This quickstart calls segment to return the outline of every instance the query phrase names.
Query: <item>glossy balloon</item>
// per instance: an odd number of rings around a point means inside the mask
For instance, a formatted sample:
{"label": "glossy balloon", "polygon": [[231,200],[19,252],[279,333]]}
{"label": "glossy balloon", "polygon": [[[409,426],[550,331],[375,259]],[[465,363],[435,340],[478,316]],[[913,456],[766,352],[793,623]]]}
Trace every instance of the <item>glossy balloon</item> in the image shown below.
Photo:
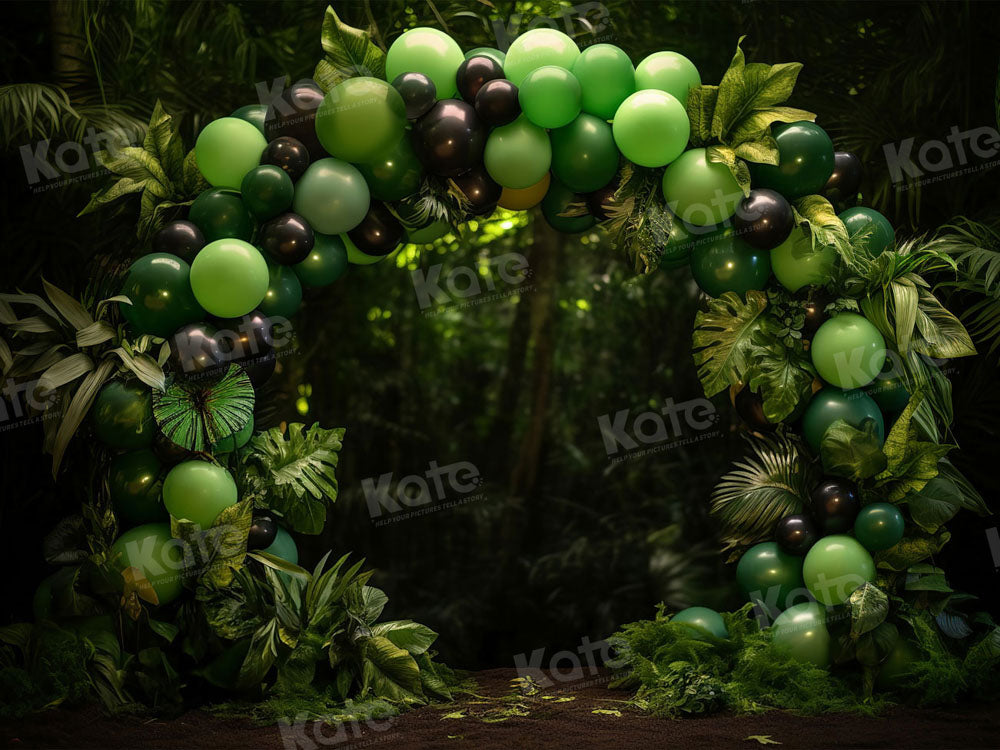
{"label": "glossy balloon", "polygon": [[656,90],[640,90],[626,98],[615,113],[613,125],[614,138],[622,154],[636,165],[647,167],[659,167],[670,163],[683,153],[690,135],[690,124],[683,104],[670,94]]}
{"label": "glossy balloon", "polygon": [[492,213],[496,207],[501,196],[503,188],[491,178],[484,166],[479,166],[453,179],[459,189],[465,196],[469,203],[469,213],[478,216],[486,216]]}
{"label": "glossy balloon", "polygon": [[830,662],[830,646],[831,638],[826,625],[826,610],[816,602],[804,602],[791,607],[777,617],[772,627],[772,641],[778,649],[785,652],[796,661],[813,664],[819,667],[827,667]]}
{"label": "glossy balloon", "polygon": [[544,66],[554,65],[570,70],[581,53],[578,47],[570,37],[559,31],[549,28],[536,28],[519,35],[507,50],[504,66],[505,76],[518,87],[530,72]]}
{"label": "glossy balloon", "polygon": [[[822,290],[812,289],[809,297],[803,304],[804,321],[802,331],[804,336],[810,339],[824,322],[830,318],[825,309],[832,301]],[[774,268],[774,263],[772,259],[772,271]]]}
{"label": "glossy balloon", "polygon": [[812,513],[824,534],[833,534],[845,532],[852,528],[860,508],[860,498],[857,486],[849,480],[838,477],[826,477],[810,492],[810,505]]}
{"label": "glossy balloon", "polygon": [[826,132],[815,123],[804,121],[779,125],[772,128],[772,135],[778,145],[780,162],[777,166],[750,162],[751,179],[753,187],[774,189],[788,200],[819,193],[829,180],[834,168],[833,144]]}
{"label": "glossy balloon", "polygon": [[476,112],[482,121],[491,127],[499,127],[514,122],[521,114],[518,88],[509,81],[502,79],[488,82],[481,88],[476,98],[475,105]]}
{"label": "glossy balloon", "polygon": [[315,244],[308,257],[292,267],[304,287],[321,287],[326,286],[336,281],[343,276],[347,269],[348,265],[346,249],[341,239],[335,235],[314,234]]}
{"label": "glossy balloon", "polygon": [[284,265],[294,265],[307,258],[314,245],[314,232],[304,218],[294,213],[285,213],[263,224],[260,231],[260,245],[270,258]]}
{"label": "glossy balloon", "polygon": [[865,388],[865,392],[872,398],[884,414],[897,414],[903,411],[909,402],[911,395],[907,388],[903,377],[901,363],[898,372],[894,358],[887,357],[880,374]]}
{"label": "glossy balloon", "polygon": [[723,164],[708,161],[706,148],[696,148],[684,152],[669,165],[663,175],[662,187],[665,200],[675,214],[688,223],[697,226],[710,226],[722,223],[734,214],[744,194],[729,169]]}
{"label": "glossy balloon", "polygon": [[210,449],[213,454],[220,455],[234,451],[244,447],[249,441],[253,434],[255,426],[254,420],[252,417],[240,430],[217,441],[211,444]]}
{"label": "glossy balloon", "polygon": [[297,312],[301,304],[302,298],[302,289],[300,281],[292,269],[285,265],[273,264],[268,267],[269,272],[267,289],[263,298],[259,303],[259,308],[262,313],[269,318],[289,318]]}
{"label": "glossy balloon", "polygon": [[[122,572],[135,567],[146,580],[138,586],[138,594],[146,601],[155,600],[158,605],[166,605],[177,599],[183,591],[184,555],[182,544],[172,538],[169,523],[148,523],[129,530],[120,535],[111,546],[107,565],[113,570]],[[119,585],[125,584],[122,578]]]}
{"label": "glossy balloon", "polygon": [[116,514],[129,525],[133,525],[170,520],[162,501],[162,479],[161,475],[162,463],[150,449],[141,449],[116,455],[111,461],[108,481],[109,493]]}
{"label": "glossy balloon", "polygon": [[690,259],[693,249],[703,242],[705,236],[694,231],[679,218],[673,217],[669,238],[660,259],[660,268],[667,270],[690,266]]}
{"label": "glossy balloon", "polygon": [[854,154],[849,152],[838,151],[834,153],[834,167],[831,175],[823,189],[823,194],[834,204],[856,200],[863,176],[863,168],[860,158]]}
{"label": "glossy balloon", "polygon": [[211,122],[201,131],[195,145],[195,156],[199,170],[208,182],[216,187],[239,189],[243,179],[248,172],[259,164],[261,155],[268,143],[256,126],[242,119],[231,117],[224,117]]}
{"label": "glossy balloon", "polygon": [[691,253],[690,260],[692,274],[699,287],[709,296],[718,297],[727,292],[734,292],[742,296],[749,290],[762,290],[771,274],[769,253],[751,247],[735,236],[732,228],[725,228],[698,239]]}
{"label": "glossy balloon", "polygon": [[274,342],[274,329],[279,324],[285,324],[280,320],[274,320],[259,310],[255,310],[243,316],[229,319],[214,318],[213,322],[217,327],[216,339],[227,360],[241,364],[273,354]]}
{"label": "glossy balloon", "polygon": [[738,204],[733,219],[733,225],[737,235],[748,244],[759,249],[772,250],[787,240],[792,232],[794,221],[791,206],[785,198],[775,191],[761,188],[752,190],[749,195]]}
{"label": "glossy balloon", "polygon": [[572,234],[584,231],[594,225],[596,219],[588,212],[581,216],[567,217],[559,215],[566,211],[571,203],[585,203],[584,197],[574,192],[554,178],[546,195],[541,204],[541,209],[544,217],[551,227],[560,232]]}
{"label": "glossy balloon", "polygon": [[270,142],[264,151],[261,160],[261,165],[272,165],[281,169],[295,182],[304,174],[310,163],[310,156],[306,146],[296,139],[291,137],[279,137]]}
{"label": "glossy balloon", "polygon": [[424,174],[423,168],[413,148],[411,140],[408,136],[403,136],[395,147],[371,163],[357,165],[358,169],[364,177],[372,197],[379,200],[392,202],[401,200],[418,192],[421,186]]}
{"label": "glossy balloon", "polygon": [[412,137],[415,152],[428,171],[439,176],[454,177],[474,167],[482,160],[487,134],[487,128],[471,105],[457,99],[448,99],[439,102],[414,125]]}
{"label": "glossy balloon", "polygon": [[404,234],[404,227],[382,202],[373,202],[366,216],[359,225],[346,234],[358,249],[370,255],[385,255],[393,251],[400,243]]}
{"label": "glossy balloon", "polygon": [[331,156],[348,162],[365,163],[377,160],[394,147],[404,135],[406,124],[406,110],[404,102],[398,91],[382,79],[360,76],[346,79],[332,88],[323,101],[316,114],[316,132],[323,147]]}
{"label": "glossy balloon", "polygon": [[293,564],[298,564],[298,555],[297,546],[291,535],[283,528],[279,526],[277,530],[275,538],[271,545],[263,550],[268,553]]}
{"label": "glossy balloon", "polygon": [[802,556],[806,554],[811,546],[819,539],[819,533],[816,525],[809,516],[797,514],[787,516],[781,519],[777,524],[774,532],[775,540],[782,550],[792,555]]}
{"label": "glossy balloon", "polygon": [[250,244],[237,239],[224,239],[210,243],[199,253],[191,267],[191,287],[198,302],[208,313],[221,317],[237,317],[254,310],[262,300],[267,289],[267,264],[260,252]]}
{"label": "glossy balloon", "polygon": [[433,221],[421,227],[411,229],[407,231],[407,241],[416,244],[427,244],[445,235],[451,230],[451,226],[447,222],[441,221]]}
{"label": "glossy balloon", "polygon": [[582,92],[582,110],[605,121],[612,119],[621,103],[636,90],[635,70],[627,54],[616,46],[608,44],[597,44],[585,48],[573,64],[572,73],[579,82]]}
{"label": "glossy balloon", "polygon": [[154,234],[151,243],[151,248],[154,253],[167,253],[178,257],[186,262],[190,263],[199,250],[207,243],[202,231],[193,222],[185,220],[177,220],[166,225]]}
{"label": "glossy balloon", "polygon": [[457,92],[456,79],[458,68],[465,59],[460,47],[452,38],[440,30],[428,27],[416,27],[405,32],[392,43],[385,58],[385,72],[387,80],[395,80],[400,74],[408,72],[419,72],[429,77],[435,85],[438,99],[448,99],[454,97]]}
{"label": "glossy balloon", "polygon": [[545,66],[530,72],[519,85],[519,100],[522,112],[532,122],[540,127],[553,129],[562,127],[573,121],[581,111],[581,88],[579,83],[569,70],[556,66]]}
{"label": "glossy balloon", "polygon": [[845,312],[837,315],[824,323],[813,337],[810,351],[812,362],[821,378],[828,383],[844,389],[858,388],[868,384],[880,373],[886,358],[886,347],[884,339],[878,329],[864,317],[855,313]]}
{"label": "glossy balloon", "polygon": [[522,189],[503,188],[498,203],[500,207],[515,211],[526,210],[540,204],[548,190],[551,179],[550,173],[546,172],[542,179],[533,185]]}
{"label": "glossy balloon", "polygon": [[227,357],[220,346],[215,326],[204,323],[192,323],[180,328],[168,339],[170,348],[168,363],[175,374],[187,375],[209,371],[219,368],[227,361]]}
{"label": "glossy balloon", "polygon": [[344,242],[347,253],[348,262],[353,265],[372,265],[385,260],[392,253],[386,254],[368,254],[357,248],[349,236],[345,234],[341,236],[341,240]]}
{"label": "glossy balloon", "polygon": [[238,494],[235,482],[227,470],[208,461],[194,460],[181,463],[169,470],[163,484],[163,495],[164,503],[171,516],[177,519],[186,519],[205,529],[210,528],[221,511],[237,502]]}
{"label": "glossy balloon", "polygon": [[196,197],[189,210],[189,220],[201,230],[207,243],[222,239],[231,238],[249,241],[253,231],[253,221],[238,192],[221,189],[211,189],[201,193]]}
{"label": "glossy balloon", "polygon": [[650,54],[639,63],[635,70],[635,89],[657,89],[670,94],[679,100],[682,104],[686,104],[690,89],[702,85],[699,71],[689,59],[678,53],[669,50]]}
{"label": "glossy balloon", "polygon": [[292,209],[307,221],[314,231],[325,234],[342,234],[357,226],[364,218],[370,205],[370,192],[362,174],[351,164],[332,158],[325,158],[311,164],[297,185]]}
{"label": "glossy balloon", "polygon": [[857,429],[862,429],[864,422],[869,419],[873,420],[879,440],[884,440],[884,421],[882,415],[874,401],[861,390],[845,390],[828,386],[815,393],[806,408],[802,421],[803,433],[813,452],[818,455],[822,439],[827,429],[838,419],[842,419]]}
{"label": "glossy balloon", "polygon": [[277,533],[279,527],[273,517],[268,514],[254,514],[248,535],[247,546],[248,550],[265,549],[274,543]]}
{"label": "glossy balloon", "polygon": [[242,199],[250,212],[258,221],[266,221],[289,209],[292,203],[294,192],[294,187],[290,176],[276,165],[263,165],[253,168],[244,178],[241,188]]}
{"label": "glossy balloon", "polygon": [[295,84],[284,90],[278,102],[270,107],[265,123],[265,128],[268,142],[283,136],[298,140],[305,146],[312,162],[328,155],[321,145],[316,130],[316,114],[326,94],[312,81],[304,81]]}
{"label": "glossy balloon", "polygon": [[860,511],[854,523],[854,534],[856,538],[865,548],[871,552],[881,551],[892,547],[902,540],[905,530],[905,519],[897,507],[888,503],[875,503],[867,506]]}
{"label": "glossy balloon", "polygon": [[523,116],[512,123],[495,129],[490,133],[484,152],[483,158],[487,171],[496,182],[505,188],[520,189],[528,188],[538,183],[548,173],[552,159],[552,149],[549,137],[545,130],[532,123]]}
{"label": "glossy balloon", "polygon": [[148,334],[165,337],[181,326],[199,319],[203,313],[192,291],[190,276],[192,267],[176,256],[165,253],[152,253],[141,257],[131,265],[119,294],[126,296],[131,300],[131,304],[119,303],[119,309],[134,334]]}
{"label": "glossy balloon", "polygon": [[703,639],[703,634],[708,634],[715,638],[724,639],[729,637],[728,631],[721,615],[716,611],[706,607],[694,606],[682,610],[673,615],[670,621],[674,623],[682,623],[690,626],[696,632],[691,636],[699,640]]}
{"label": "glossy balloon", "polygon": [[465,53],[465,59],[469,59],[473,57],[482,56],[488,57],[498,64],[502,69],[505,63],[506,54],[497,49],[486,47],[477,47]]}
{"label": "glossy balloon", "polygon": [[489,56],[479,56],[477,57],[467,57],[460,65],[457,71],[456,78],[458,93],[467,103],[474,105],[478,92],[487,81],[505,78],[502,66]]}
{"label": "glossy balloon", "polygon": [[787,289],[793,293],[807,285],[824,285],[832,281],[834,267],[837,257],[835,249],[831,246],[817,245],[814,249],[811,236],[796,228],[788,236],[786,240],[772,250],[770,256],[772,269],[777,280]]}
{"label": "glossy balloon", "polygon": [[[895,242],[895,235],[893,227],[886,217],[874,209],[865,207],[854,207],[844,211],[839,216],[846,226],[848,234],[852,236],[858,235],[857,244],[866,250],[871,257],[876,257],[886,250],[892,248]],[[863,240],[860,236],[862,232],[866,233]]]}
{"label": "glossy balloon", "polygon": [[752,547],[739,559],[736,574],[739,585],[752,602],[762,606],[772,614],[788,608],[797,596],[805,595],[802,574],[803,559],[786,553],[774,542],[763,542]]}
{"label": "glossy balloon", "polygon": [[615,143],[611,126],[603,120],[593,115],[582,113],[566,126],[553,131],[550,135],[552,158],[552,171],[559,180],[576,192],[590,193],[608,184],[617,172],[619,164],[619,153]]}
{"label": "glossy balloon", "polygon": [[261,134],[266,136],[265,126],[265,122],[268,106],[261,104],[246,105],[235,110],[230,116],[244,120],[252,124],[259,130]]}
{"label": "glossy balloon", "polygon": [[736,410],[743,422],[752,429],[757,431],[768,432],[775,430],[776,425],[768,421],[765,415],[761,396],[745,385],[736,395],[734,401]]}
{"label": "glossy balloon", "polygon": [[437,90],[435,84],[427,75],[417,72],[403,72],[393,80],[392,85],[399,93],[404,103],[406,117],[410,120],[416,120],[425,114],[433,107],[437,100]]}
{"label": "glossy balloon", "polygon": [[806,586],[817,601],[828,606],[844,604],[855,590],[866,582],[874,582],[876,574],[874,562],[868,551],[854,538],[844,535],[825,536],[815,543],[805,557],[802,570]]}

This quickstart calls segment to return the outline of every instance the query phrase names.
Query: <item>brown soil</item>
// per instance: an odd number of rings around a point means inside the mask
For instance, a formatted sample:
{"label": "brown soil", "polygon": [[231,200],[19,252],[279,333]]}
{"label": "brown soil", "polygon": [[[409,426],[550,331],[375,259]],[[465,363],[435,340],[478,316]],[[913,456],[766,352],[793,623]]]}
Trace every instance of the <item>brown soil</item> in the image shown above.
{"label": "brown soil", "polygon": [[512,689],[513,669],[499,669],[476,673],[477,688],[474,696],[463,696],[453,704],[425,707],[381,723],[336,729],[313,723],[296,728],[256,727],[244,720],[218,718],[199,710],[168,721],[131,718],[110,719],[96,710],[53,710],[0,728],[6,748],[199,748],[253,750],[268,748],[314,750],[321,748],[408,748],[461,750],[550,748],[615,750],[645,748],[757,748],[770,740],[783,750],[798,748],[1000,748],[1000,705],[978,705],[938,711],[898,708],[879,718],[844,716],[800,717],[778,711],[751,717],[726,715],[673,721],[653,718],[625,708],[626,693],[608,690],[603,677],[571,683],[555,683],[526,696]]}

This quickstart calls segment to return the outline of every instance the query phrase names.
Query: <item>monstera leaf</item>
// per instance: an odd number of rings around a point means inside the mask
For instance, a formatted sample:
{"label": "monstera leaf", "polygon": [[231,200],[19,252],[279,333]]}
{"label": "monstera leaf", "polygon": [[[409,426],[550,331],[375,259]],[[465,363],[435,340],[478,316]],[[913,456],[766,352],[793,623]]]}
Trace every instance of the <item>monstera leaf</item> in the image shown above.
{"label": "monstera leaf", "polygon": [[238,365],[232,364],[220,379],[181,380],[171,385],[163,393],[153,392],[153,412],[155,420],[166,437],[178,445],[192,451],[205,451],[212,444],[244,428],[253,416],[254,402],[254,391],[248,376]]}
{"label": "monstera leaf", "polygon": [[710,300],[708,312],[697,312],[693,337],[693,356],[706,396],[711,396],[731,385],[738,384],[744,377],[749,366],[750,353],[756,347],[752,336],[762,327],[762,317],[768,305],[767,298],[763,292],[753,290],[746,292],[746,302],[733,292],[727,292],[717,298]]}

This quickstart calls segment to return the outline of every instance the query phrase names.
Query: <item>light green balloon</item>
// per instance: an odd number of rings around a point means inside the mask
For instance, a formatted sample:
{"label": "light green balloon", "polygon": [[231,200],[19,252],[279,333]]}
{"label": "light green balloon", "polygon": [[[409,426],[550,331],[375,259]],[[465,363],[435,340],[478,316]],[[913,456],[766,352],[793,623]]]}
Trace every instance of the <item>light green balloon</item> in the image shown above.
{"label": "light green balloon", "polygon": [[[723,639],[728,638],[728,632],[722,617],[718,612],[707,607],[693,606],[679,611],[671,618],[671,622],[688,624],[694,631],[702,631],[715,637]],[[698,640],[704,640],[700,632],[692,636]]]}
{"label": "light green balloon", "polygon": [[406,123],[405,105],[399,92],[385,81],[370,77],[353,77],[342,81],[328,92],[316,112],[316,134],[322,146],[332,157],[355,163],[370,163],[382,157],[396,147],[404,134]]}
{"label": "light green balloon", "polygon": [[422,227],[418,227],[407,231],[407,242],[414,244],[427,244],[443,236],[451,231],[451,227],[447,222],[438,220]]}
{"label": "light green balloon", "polygon": [[198,167],[204,177],[211,185],[239,190],[244,176],[260,163],[260,159],[267,143],[262,133],[251,123],[236,117],[223,117],[208,124],[200,133],[195,145],[195,156]]}
{"label": "light green balloon", "polygon": [[201,307],[211,314],[219,317],[230,318],[242,316],[254,310],[263,299],[268,287],[268,269],[266,260],[256,248],[245,241],[230,238],[217,240],[205,246],[197,255],[191,265],[190,280],[192,290]]}
{"label": "light green balloon", "polygon": [[810,662],[820,667],[828,667],[830,660],[830,636],[826,624],[826,613],[824,608],[815,602],[808,602],[792,606],[779,615],[772,626],[772,643],[797,661]]}
{"label": "light green balloon", "polygon": [[880,373],[886,358],[886,348],[884,338],[877,328],[864,317],[855,313],[843,312],[823,323],[813,337],[810,348],[811,359],[820,377],[826,382],[843,389],[853,389],[862,387],[873,381]]}
{"label": "light green balloon", "polygon": [[624,100],[636,91],[635,70],[627,54],[617,46],[608,44],[596,44],[583,50],[573,65],[572,71],[578,80],[582,89],[582,110],[606,120],[610,120]]}
{"label": "light green balloon", "polygon": [[817,601],[828,606],[844,604],[855,590],[866,582],[874,582],[876,574],[875,565],[869,552],[855,538],[845,535],[830,535],[822,538],[811,547],[803,563],[803,578],[807,588]]}
{"label": "light green balloon", "polygon": [[473,57],[487,57],[494,60],[502,69],[505,63],[505,53],[494,48],[484,47],[478,47],[465,53],[464,57],[467,60]]}
{"label": "light green balloon", "polygon": [[552,150],[549,137],[545,130],[530,121],[522,114],[518,119],[507,125],[496,128],[489,134],[484,153],[484,163],[491,178],[503,187],[514,189],[521,189],[533,186],[542,179],[551,166]]}
{"label": "light green balloon", "polygon": [[209,528],[222,510],[236,503],[238,499],[238,491],[234,480],[227,470],[215,464],[200,460],[184,461],[172,468],[165,478],[163,486],[163,496],[165,507],[175,519],[186,519],[205,529]]}
{"label": "light green balloon", "polygon": [[386,259],[391,253],[383,255],[368,255],[356,247],[347,234],[339,236],[346,248],[348,263],[355,265],[372,265]]}
{"label": "light green balloon", "polygon": [[562,32],[549,28],[537,28],[520,35],[508,48],[504,65],[505,76],[515,85],[520,86],[525,77],[532,71],[543,66],[554,65],[571,70],[580,53],[579,48],[571,38]]}
{"label": "light green balloon", "polygon": [[352,165],[334,158],[324,158],[311,163],[296,185],[293,210],[307,220],[314,231],[324,234],[342,234],[354,228],[364,219],[370,205],[370,192],[363,175]]}
{"label": "light green balloon", "polygon": [[810,236],[796,227],[782,244],[771,250],[771,264],[774,275],[783,286],[793,293],[808,285],[822,285],[830,282],[837,255],[835,249],[830,246],[817,246],[814,250]]}
{"label": "light green balloon", "polygon": [[534,124],[544,128],[559,128],[571,122],[579,115],[581,107],[581,88],[579,83],[570,71],[558,66],[544,66],[533,71],[525,77],[518,91],[518,97],[524,116]]}
{"label": "light green balloon", "polygon": [[620,106],[614,115],[613,130],[616,143],[624,156],[637,165],[647,167],[659,167],[670,163],[682,154],[688,142],[690,134],[690,124],[684,106],[673,96],[665,92],[654,90],[641,90],[629,96]]}
{"label": "light green balloon", "polygon": [[697,148],[686,151],[669,164],[663,175],[662,187],[665,200],[673,212],[689,224],[697,226],[711,226],[721,223],[733,215],[743,197],[743,193],[728,167],[723,163],[708,162],[706,148]]}
{"label": "light green balloon", "polygon": [[137,568],[149,583],[160,605],[165,605],[177,599],[183,591],[184,559],[183,543],[172,538],[169,523],[151,523],[138,526],[123,533],[112,545],[108,559],[109,567],[120,572],[128,568]]}
{"label": "light green balloon", "polygon": [[428,27],[419,27],[407,31],[394,41],[387,54],[385,63],[387,80],[391,81],[404,72],[418,72],[427,75],[435,84],[438,100],[452,98],[457,94],[456,74],[459,67],[465,59],[460,47],[452,38],[440,30]]}
{"label": "light green balloon", "polygon": [[689,59],[678,53],[671,51],[662,51],[650,55],[643,59],[635,69],[635,84],[637,89],[657,89],[671,94],[685,106],[690,88],[701,86],[701,78],[697,69]]}

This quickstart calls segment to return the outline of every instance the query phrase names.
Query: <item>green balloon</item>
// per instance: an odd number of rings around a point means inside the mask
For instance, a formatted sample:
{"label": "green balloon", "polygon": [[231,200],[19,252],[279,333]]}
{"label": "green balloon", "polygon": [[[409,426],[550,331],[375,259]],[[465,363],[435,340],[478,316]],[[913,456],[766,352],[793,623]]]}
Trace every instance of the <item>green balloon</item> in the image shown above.
{"label": "green balloon", "polygon": [[245,175],[260,163],[260,159],[267,144],[265,137],[255,125],[245,120],[234,117],[224,117],[209,123],[200,133],[195,145],[195,156],[199,170],[208,182],[215,187],[239,189]]}
{"label": "green balloon", "polygon": [[880,372],[886,359],[886,345],[883,337],[876,327],[861,315],[844,311],[824,322],[814,334],[810,348],[811,360],[821,378],[832,385],[845,389],[859,388],[873,381]]}
{"label": "green balloon", "polygon": [[897,544],[903,537],[905,529],[905,519],[897,507],[888,503],[874,503],[863,508],[856,518],[854,526],[854,533],[857,540],[870,552],[885,550]]}
{"label": "green balloon", "polygon": [[636,90],[635,70],[627,54],[617,46],[608,44],[597,44],[584,49],[573,64],[572,72],[579,82],[582,90],[582,110],[605,120],[612,119],[621,103]]}
{"label": "green balloon", "polygon": [[208,244],[198,253],[191,267],[191,286],[200,305],[211,314],[223,318],[236,318],[253,311],[264,298],[269,282],[267,262],[259,251],[247,242],[235,239],[222,239]]}
{"label": "green balloon", "polygon": [[785,553],[775,542],[763,542],[752,547],[740,558],[736,572],[738,584],[751,601],[761,606],[767,611],[773,614],[789,607],[796,596],[805,594],[802,573],[803,558]]}
{"label": "green balloon", "polygon": [[453,98],[457,92],[456,75],[459,67],[465,59],[460,47],[450,36],[439,30],[427,27],[418,27],[405,32],[393,42],[385,58],[385,79],[393,82],[401,73],[412,72],[423,73],[431,79],[435,85],[438,99]]}
{"label": "green balloon", "polygon": [[413,149],[410,137],[405,134],[398,142],[395,147],[371,163],[355,165],[363,176],[373,197],[383,201],[392,202],[401,200],[419,191],[424,175],[424,170]]}
{"label": "green balloon", "polygon": [[189,220],[201,230],[207,243],[220,239],[232,238],[249,241],[253,232],[253,221],[238,192],[221,189],[211,189],[201,193],[194,201],[189,210]]}
{"label": "green balloon", "polygon": [[[164,605],[176,600],[183,591],[184,563],[183,543],[172,538],[169,523],[149,523],[134,528],[122,534],[111,546],[108,563],[113,570],[123,572],[128,568],[137,568],[148,582],[159,604]],[[121,578],[120,585],[125,582]]]}
{"label": "green balloon", "polygon": [[685,105],[691,88],[701,86],[701,78],[697,69],[689,59],[678,53],[670,51],[662,51],[650,55],[643,59],[635,69],[635,89],[655,89],[667,92],[672,95]]}
{"label": "green balloon", "polygon": [[326,235],[314,233],[315,242],[313,249],[307,258],[299,263],[292,266],[302,285],[309,287],[321,287],[326,286],[336,281],[343,276],[348,267],[347,252],[342,240],[337,235]]}
{"label": "green balloon", "polygon": [[465,53],[464,57],[467,60],[473,57],[488,57],[498,64],[502,68],[504,67],[506,55],[499,50],[487,47],[478,47]]}
{"label": "green balloon", "polygon": [[843,604],[847,601],[851,593],[866,582],[874,582],[876,573],[875,565],[869,552],[854,538],[846,535],[830,535],[822,538],[813,545],[805,556],[802,572],[806,586],[817,601],[828,606]]}
{"label": "green balloon", "polygon": [[571,123],[550,133],[553,174],[568,187],[577,192],[584,193],[592,192],[609,183],[617,171],[619,163],[619,153],[615,144],[611,126],[603,120],[593,115],[582,113]]}
{"label": "green balloon", "polygon": [[404,135],[406,123],[405,105],[399,92],[385,81],[370,77],[353,77],[343,81],[330,90],[316,112],[316,133],[322,146],[332,157],[350,162],[366,163],[378,160],[395,147]]}
{"label": "green balloon", "polygon": [[709,296],[718,297],[727,292],[734,292],[743,297],[748,290],[762,290],[766,284],[771,271],[768,251],[754,248],[735,235],[733,228],[725,227],[697,239],[691,253],[690,260],[692,274],[699,287]]}
{"label": "green balloon", "polygon": [[728,167],[724,164],[708,161],[705,147],[687,150],[669,164],[662,177],[662,187],[665,200],[675,214],[690,224],[697,226],[711,226],[722,223],[733,215],[744,195]]}
{"label": "green balloon", "polygon": [[260,221],[265,221],[287,211],[291,206],[294,194],[294,187],[291,179],[287,173],[279,167],[271,165],[261,165],[248,172],[241,185],[242,198],[249,211]]}
{"label": "green balloon", "polygon": [[690,134],[690,125],[684,105],[672,95],[656,90],[640,90],[626,98],[615,113],[613,125],[614,137],[619,149],[625,157],[637,165],[647,167],[659,167],[668,164],[681,155],[687,145]]}
{"label": "green balloon", "polygon": [[552,149],[548,135],[545,130],[532,123],[523,115],[512,123],[494,129],[488,137],[484,153],[484,163],[491,178],[503,187],[514,189],[521,189],[533,186],[540,181],[549,170],[552,158]]}
{"label": "green balloon", "polygon": [[517,37],[507,50],[504,66],[505,76],[518,88],[529,73],[543,66],[554,65],[570,70],[581,53],[574,41],[566,34],[550,28],[536,28]]}
{"label": "green balloon", "polygon": [[116,514],[129,525],[133,525],[170,520],[162,500],[162,463],[150,449],[141,449],[116,455],[111,461],[109,475],[109,492]]}
{"label": "green balloon", "polygon": [[670,270],[682,267],[688,267],[690,263],[690,257],[692,250],[696,247],[701,236],[691,231],[681,219],[673,216],[670,235],[660,260],[659,267],[665,270]]}
{"label": "green balloon", "polygon": [[388,258],[391,252],[383,255],[371,255],[360,250],[355,245],[346,234],[340,236],[340,240],[344,243],[347,255],[348,263],[355,265],[372,265],[380,262]]}
{"label": "green balloon", "polygon": [[268,318],[289,318],[297,312],[301,304],[302,298],[302,288],[300,280],[292,268],[284,265],[268,264],[269,281],[264,298],[258,305],[259,310]]}
{"label": "green balloon", "polygon": [[167,253],[151,253],[136,260],[130,267],[123,286],[119,293],[128,297],[133,304],[119,303],[119,310],[135,334],[150,334],[161,337],[169,336],[182,326],[200,320],[203,315],[192,289],[190,280],[191,268],[186,261]]}
{"label": "green balloon", "polygon": [[211,444],[211,450],[213,454],[220,454],[229,453],[245,446],[249,441],[253,435],[255,424],[253,417],[251,417],[244,426],[238,431]]}
{"label": "green balloon", "polygon": [[812,450],[818,455],[823,437],[830,426],[840,418],[857,429],[861,429],[866,420],[873,420],[879,440],[884,440],[884,419],[875,402],[861,390],[845,390],[828,386],[814,394],[807,405],[802,418],[803,433]]}
{"label": "green balloon", "polygon": [[770,259],[773,272],[778,281],[787,289],[793,293],[808,285],[824,285],[830,282],[837,257],[835,249],[831,246],[818,246],[814,249],[811,236],[796,228],[782,244],[770,251]]}
{"label": "green balloon", "polygon": [[263,550],[265,552],[293,564],[298,564],[298,555],[297,546],[293,538],[283,527],[279,526],[274,540],[271,545]]}
{"label": "green balloon", "polygon": [[777,143],[779,151],[779,166],[750,162],[751,179],[753,187],[774,189],[790,201],[803,196],[820,193],[832,174],[834,166],[834,151],[832,141],[824,130],[813,122],[804,121],[774,126],[772,134]]}
{"label": "green balloon", "polygon": [[698,633],[693,638],[701,640],[701,633],[707,633],[717,638],[723,639],[728,638],[729,634],[722,616],[716,611],[706,607],[694,606],[679,611],[671,618],[671,622],[688,624]]}
{"label": "green balloon", "polygon": [[580,84],[569,70],[561,67],[549,65],[534,70],[525,77],[518,91],[519,102],[525,117],[537,126],[545,128],[559,128],[573,121],[580,112],[581,102],[581,91]]}
{"label": "green balloon", "polygon": [[156,430],[156,425],[153,418],[151,393],[149,387],[138,381],[126,382],[116,379],[105,384],[98,393],[90,412],[97,438],[110,447],[122,450],[133,450],[149,447],[153,442]]}
{"label": "green balloon", "polygon": [[407,242],[414,244],[428,244],[445,235],[451,231],[451,227],[446,221],[434,221],[424,226],[409,230],[407,233]]}
{"label": "green balloon", "polygon": [[875,402],[884,415],[902,412],[909,402],[911,395],[907,388],[901,372],[897,372],[894,360],[887,356],[881,372],[872,383],[865,387],[865,391]]}
{"label": "green balloon", "polygon": [[232,113],[232,117],[244,120],[252,124],[266,137],[265,122],[268,106],[260,104],[253,104],[241,107]]}
{"label": "green balloon", "polygon": [[586,208],[586,203],[584,197],[576,193],[556,179],[552,179],[548,190],[540,205],[544,217],[549,224],[558,231],[571,234],[585,231],[595,224],[595,218],[588,212],[580,216],[570,217],[559,216],[568,208],[570,203],[582,203]]}
{"label": "green balloon", "polygon": [[364,218],[369,208],[370,194],[363,175],[351,164],[332,158],[324,158],[311,163],[296,185],[293,209],[308,222],[314,231],[324,234],[342,234],[356,227]]}
{"label": "green balloon", "polygon": [[827,667],[830,662],[830,635],[826,625],[826,613],[824,608],[815,602],[807,602],[792,606],[777,617],[772,627],[772,643],[797,661],[810,662],[820,667]]}
{"label": "green balloon", "polygon": [[163,484],[163,500],[168,511],[175,519],[187,519],[203,529],[209,528],[224,509],[238,502],[238,494],[235,482],[227,470],[208,461],[192,460],[175,465],[168,473]]}
{"label": "green balloon", "polygon": [[895,234],[892,225],[884,215],[873,209],[865,207],[852,207],[839,214],[839,218],[843,221],[850,236],[859,235],[864,230],[866,237],[862,240],[859,236],[858,245],[866,250],[871,257],[875,257],[893,246],[895,242]]}

